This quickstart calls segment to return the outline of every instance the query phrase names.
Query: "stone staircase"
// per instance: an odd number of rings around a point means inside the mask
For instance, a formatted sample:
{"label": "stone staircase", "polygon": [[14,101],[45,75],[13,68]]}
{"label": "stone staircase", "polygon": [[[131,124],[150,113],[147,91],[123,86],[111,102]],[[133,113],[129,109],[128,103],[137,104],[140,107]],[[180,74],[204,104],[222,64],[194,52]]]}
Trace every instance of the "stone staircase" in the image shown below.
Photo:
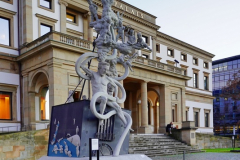
{"label": "stone staircase", "polygon": [[129,149],[129,154],[144,154],[150,157],[166,156],[171,155],[183,154],[183,151],[185,151],[185,153],[196,153],[203,152],[200,150],[196,148],[198,147],[193,147],[186,145],[186,144],[176,140],[169,136],[163,135],[165,134],[147,135],[137,135],[131,134],[130,136]]}

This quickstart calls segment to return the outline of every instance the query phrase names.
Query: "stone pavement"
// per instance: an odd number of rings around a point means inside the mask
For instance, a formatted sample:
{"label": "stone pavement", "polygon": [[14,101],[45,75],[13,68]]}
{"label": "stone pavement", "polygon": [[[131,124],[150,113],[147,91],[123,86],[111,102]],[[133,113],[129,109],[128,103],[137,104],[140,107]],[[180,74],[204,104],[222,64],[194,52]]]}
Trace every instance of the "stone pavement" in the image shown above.
{"label": "stone pavement", "polygon": [[[185,160],[240,160],[240,153],[196,153],[192,154],[186,154],[185,156]],[[183,155],[175,155],[177,156],[171,156],[161,157],[151,158],[154,160],[183,160]]]}

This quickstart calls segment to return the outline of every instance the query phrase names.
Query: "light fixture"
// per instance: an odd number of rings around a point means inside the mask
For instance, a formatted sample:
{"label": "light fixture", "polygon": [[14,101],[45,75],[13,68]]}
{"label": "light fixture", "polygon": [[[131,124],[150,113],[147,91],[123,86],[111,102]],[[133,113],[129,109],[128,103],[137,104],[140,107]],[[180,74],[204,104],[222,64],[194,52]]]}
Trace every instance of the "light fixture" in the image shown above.
{"label": "light fixture", "polygon": [[137,100],[139,101],[136,103],[141,104],[141,100]]}
{"label": "light fixture", "polygon": [[156,105],[157,105],[158,108],[159,106],[159,102],[158,101]]}

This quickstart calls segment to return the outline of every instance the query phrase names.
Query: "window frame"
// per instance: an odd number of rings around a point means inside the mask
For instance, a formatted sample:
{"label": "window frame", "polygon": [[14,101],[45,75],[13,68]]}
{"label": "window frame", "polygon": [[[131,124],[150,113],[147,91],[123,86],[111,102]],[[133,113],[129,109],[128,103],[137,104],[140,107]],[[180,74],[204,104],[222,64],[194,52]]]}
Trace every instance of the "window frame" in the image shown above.
{"label": "window frame", "polygon": [[[193,58],[193,62],[192,60],[193,65],[194,65],[198,66],[198,58],[194,57]],[[194,63],[194,60],[196,60],[196,63]]]}
{"label": "window frame", "polygon": [[[198,73],[195,73],[194,71],[193,75],[193,85],[194,88],[198,88]],[[195,76],[196,74],[196,77],[194,77]]]}
{"label": "window frame", "polygon": [[[71,24],[77,26],[79,26],[79,15],[80,13],[76,11],[69,8],[67,8],[66,11],[66,23]],[[69,14],[75,16],[75,22],[68,21],[67,18],[67,14]]]}
{"label": "window frame", "polygon": [[51,8],[43,7],[45,6],[40,5],[40,1],[42,0],[38,0],[38,7],[40,8],[51,12],[55,12],[55,0],[49,0],[50,2]]}
{"label": "window frame", "polygon": [[[208,127],[210,127],[210,110],[206,109],[204,109],[204,125],[205,127],[209,128]],[[206,125],[206,119],[205,115],[208,114],[208,117],[207,122],[208,122],[207,126]]]}
{"label": "window frame", "polygon": [[158,43],[156,43],[156,52],[159,53],[160,53],[160,44]]}
{"label": "window frame", "polygon": [[[174,58],[174,49],[168,48],[167,49],[167,56]],[[169,55],[169,51],[171,51],[171,55]]]}
{"label": "window frame", "polygon": [[56,30],[55,29],[55,24],[58,20],[48,17],[45,16],[37,13],[38,14],[35,14],[37,18],[38,16],[38,36],[41,37],[41,24],[43,24],[47,26],[51,26],[52,28],[51,32],[52,31]]}
{"label": "window frame", "polygon": [[[203,68],[208,69],[209,69],[209,63],[204,61],[203,64]],[[206,67],[204,66],[206,63]]]}
{"label": "window frame", "polygon": [[1,1],[8,3],[13,4],[13,0],[0,0]]}
{"label": "window frame", "polygon": [[[187,62],[187,54],[183,53],[181,53],[180,56],[181,61]],[[182,55],[186,56],[185,57],[185,59],[182,59]]]}
{"label": "window frame", "polygon": [[3,94],[9,95],[10,101],[10,119],[1,119],[0,117],[0,121],[12,121],[13,119],[12,108],[13,104],[12,106],[13,103],[12,100],[14,99],[12,97],[13,93],[12,92],[0,91],[0,93],[5,93]]}
{"label": "window frame", "polygon": [[15,49],[14,44],[14,20],[13,16],[16,15],[16,12],[11,11],[3,8],[0,8],[0,15],[1,15],[0,17],[4,19],[8,19],[9,21],[9,33],[10,31],[9,36],[10,40],[8,41],[10,42],[9,45],[0,44],[0,48],[1,47],[12,49]]}
{"label": "window frame", "polygon": [[[200,109],[198,108],[193,108],[193,113],[194,111],[193,117],[194,115],[193,119],[194,117],[195,127],[200,127]],[[195,119],[196,120],[195,112],[196,113],[198,114],[197,121],[196,123]],[[196,124],[197,124],[197,125],[196,126]]]}

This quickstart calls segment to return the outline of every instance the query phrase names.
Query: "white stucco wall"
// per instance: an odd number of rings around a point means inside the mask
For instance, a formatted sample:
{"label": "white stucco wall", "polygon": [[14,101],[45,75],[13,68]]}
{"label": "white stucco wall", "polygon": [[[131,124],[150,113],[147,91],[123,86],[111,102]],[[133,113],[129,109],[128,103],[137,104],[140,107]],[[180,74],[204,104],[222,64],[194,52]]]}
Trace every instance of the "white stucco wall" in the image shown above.
{"label": "white stucco wall", "polygon": [[35,14],[37,13],[45,16],[48,17],[58,20],[55,24],[55,31],[61,32],[60,31],[60,6],[58,2],[58,0],[53,1],[55,2],[54,7],[55,5],[55,11],[54,13],[38,7],[38,3],[37,0],[32,0],[32,9],[33,25],[33,40],[37,39],[39,37],[38,32],[40,28],[39,27],[39,21],[38,16],[37,18]]}

